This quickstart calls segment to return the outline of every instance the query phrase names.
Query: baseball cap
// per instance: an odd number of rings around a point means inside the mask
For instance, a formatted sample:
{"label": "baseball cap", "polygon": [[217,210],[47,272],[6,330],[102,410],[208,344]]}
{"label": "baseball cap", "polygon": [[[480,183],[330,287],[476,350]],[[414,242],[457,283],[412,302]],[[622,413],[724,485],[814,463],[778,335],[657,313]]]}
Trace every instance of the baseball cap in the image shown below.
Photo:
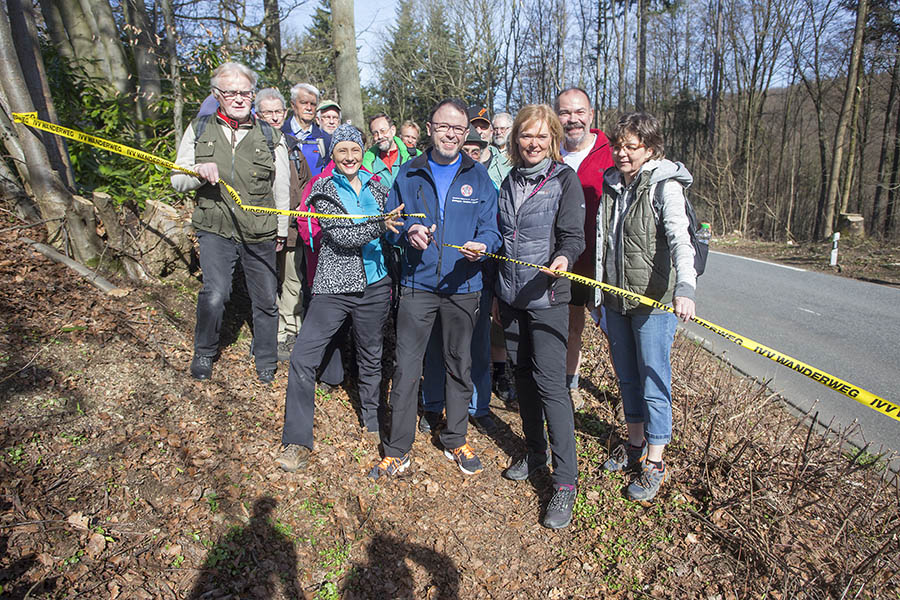
{"label": "baseball cap", "polygon": [[488,111],[486,107],[479,105],[472,105],[468,110],[468,118],[470,123],[477,120],[481,120],[485,121],[490,126],[490,116]]}
{"label": "baseball cap", "polygon": [[316,108],[316,112],[322,111],[330,108],[334,108],[341,113],[342,110],[340,106],[336,101],[332,100],[324,100],[320,102]]}

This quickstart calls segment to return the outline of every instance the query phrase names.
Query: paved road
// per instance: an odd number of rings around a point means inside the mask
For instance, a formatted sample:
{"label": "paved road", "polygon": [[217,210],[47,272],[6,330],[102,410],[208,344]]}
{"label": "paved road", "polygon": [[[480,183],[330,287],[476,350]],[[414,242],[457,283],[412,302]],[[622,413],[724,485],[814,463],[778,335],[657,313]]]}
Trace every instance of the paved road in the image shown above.
{"label": "paved road", "polygon": [[[712,252],[706,270],[698,282],[698,316],[816,367],[890,401],[900,404],[900,289],[721,253]],[[855,418],[859,423],[863,441],[871,442],[872,452],[882,446],[900,452],[900,423],[785,367],[725,340],[691,322],[686,329],[710,342],[715,353],[722,354],[741,370],[761,380],[773,378],[772,386],[803,411],[818,401],[821,422],[828,423],[833,415],[835,422],[849,425]]]}

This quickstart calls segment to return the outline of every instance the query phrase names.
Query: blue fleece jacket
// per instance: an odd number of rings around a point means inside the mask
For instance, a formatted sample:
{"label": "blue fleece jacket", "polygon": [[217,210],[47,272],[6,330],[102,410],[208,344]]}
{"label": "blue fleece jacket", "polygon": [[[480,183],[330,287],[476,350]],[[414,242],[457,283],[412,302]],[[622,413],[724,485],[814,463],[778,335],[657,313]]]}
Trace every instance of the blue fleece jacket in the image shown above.
{"label": "blue fleece jacket", "polygon": [[[387,203],[387,212],[404,203],[404,213],[424,213],[426,218],[406,218],[399,234],[387,233],[389,243],[401,246],[404,255],[401,274],[401,285],[417,289],[444,294],[468,293],[482,290],[481,262],[469,262],[457,249],[444,247],[443,243],[462,245],[469,241],[485,243],[487,252],[496,252],[501,242],[497,224],[497,192],[486,169],[463,153],[461,157],[462,163],[451,183],[445,199],[443,219],[441,215],[434,178],[428,163],[428,153],[423,153],[402,165],[394,181]],[[433,243],[422,252],[410,246],[407,236],[408,229],[417,222],[425,226],[437,225]]]}

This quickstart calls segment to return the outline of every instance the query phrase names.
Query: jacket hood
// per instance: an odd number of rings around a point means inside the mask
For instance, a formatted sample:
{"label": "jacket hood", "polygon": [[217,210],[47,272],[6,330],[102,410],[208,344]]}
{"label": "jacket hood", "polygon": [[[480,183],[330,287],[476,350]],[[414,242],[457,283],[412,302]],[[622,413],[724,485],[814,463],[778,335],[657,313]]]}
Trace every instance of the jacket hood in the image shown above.
{"label": "jacket hood", "polygon": [[[641,177],[650,176],[649,184],[654,184],[664,180],[673,179],[679,182],[686,188],[692,184],[693,180],[692,176],[683,163],[679,162],[674,162],[667,159],[650,160],[642,166],[638,176]],[[615,189],[624,184],[622,175],[615,166],[608,168],[604,175],[604,183]]]}

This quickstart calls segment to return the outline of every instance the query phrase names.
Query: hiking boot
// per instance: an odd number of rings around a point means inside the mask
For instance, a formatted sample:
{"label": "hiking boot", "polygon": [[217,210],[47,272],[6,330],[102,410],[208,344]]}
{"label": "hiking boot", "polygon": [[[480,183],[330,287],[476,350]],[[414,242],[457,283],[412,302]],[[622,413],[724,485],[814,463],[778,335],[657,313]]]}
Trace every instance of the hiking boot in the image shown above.
{"label": "hiking boot", "polygon": [[389,478],[397,476],[409,467],[411,461],[408,453],[399,458],[386,456],[376,465],[370,471],[367,476],[373,480],[377,480],[381,478]]}
{"label": "hiking boot", "polygon": [[469,419],[479,432],[485,435],[490,435],[496,433],[498,429],[498,426],[492,415],[489,412],[481,416],[470,416]]}
{"label": "hiking boot", "polygon": [[577,491],[574,485],[558,485],[556,490],[548,506],[543,521],[543,525],[548,528],[555,529],[561,529],[567,527],[571,522],[574,505],[577,494]]}
{"label": "hiking boot", "polygon": [[495,395],[504,403],[507,408],[513,408],[516,404],[516,390],[514,384],[508,374],[508,369],[501,373],[495,373],[493,380],[492,390]]}
{"label": "hiking boot", "polygon": [[603,465],[603,469],[610,472],[629,471],[637,472],[644,463],[647,455],[647,445],[646,439],[640,447],[635,447],[626,442],[619,445],[611,452],[610,456]]}
{"label": "hiking boot", "polygon": [[548,457],[545,455],[539,455],[529,454],[514,463],[502,473],[503,477],[511,480],[518,481],[526,480],[537,472],[548,469]]}
{"label": "hiking boot", "polygon": [[322,382],[316,382],[316,391],[321,395],[328,395],[336,391],[337,387],[338,386]]}
{"label": "hiking boot", "polygon": [[274,382],[276,369],[275,371],[274,367],[269,369],[262,369],[257,371],[258,377],[259,382],[265,384],[270,384]]}
{"label": "hiking boot", "polygon": [[289,361],[291,356],[292,349],[296,340],[296,336],[290,334],[284,341],[278,342],[277,349],[278,355],[277,357],[278,361]]}
{"label": "hiking boot", "polygon": [[584,406],[585,402],[584,398],[581,392],[578,388],[569,388],[568,391],[570,399],[572,402],[574,411],[576,412],[581,410]]}
{"label": "hiking boot", "polygon": [[668,470],[665,464],[661,462],[661,469],[649,461],[645,461],[640,475],[630,483],[626,490],[627,495],[629,499],[640,502],[648,502],[654,499],[663,483],[668,479]]}
{"label": "hiking boot", "polygon": [[428,411],[424,411],[418,422],[418,431],[425,434],[430,434],[436,430],[442,421],[442,413]]}
{"label": "hiking boot", "polygon": [[473,475],[483,470],[483,466],[480,460],[467,443],[455,449],[445,449],[444,454],[449,460],[454,461],[463,473],[469,475]]}
{"label": "hiking boot", "polygon": [[207,380],[211,378],[213,357],[209,356],[194,355],[190,367],[191,376],[196,380]]}
{"label": "hiking boot", "polygon": [[282,453],[275,461],[278,466],[285,471],[292,472],[296,471],[307,463],[311,450],[307,447],[295,444],[289,444],[283,447]]}

